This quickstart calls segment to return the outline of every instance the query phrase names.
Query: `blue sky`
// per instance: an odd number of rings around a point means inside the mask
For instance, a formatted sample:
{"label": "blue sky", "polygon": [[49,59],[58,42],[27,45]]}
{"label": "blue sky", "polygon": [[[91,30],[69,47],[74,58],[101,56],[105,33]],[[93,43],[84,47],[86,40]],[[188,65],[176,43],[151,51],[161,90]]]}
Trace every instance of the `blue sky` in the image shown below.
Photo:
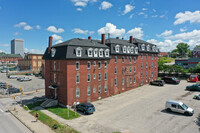
{"label": "blue sky", "polygon": [[25,40],[25,50],[34,53],[43,53],[48,44],[48,37],[52,35],[54,38],[54,44],[74,38],[86,38],[91,35],[93,39],[99,39],[101,38],[100,34],[105,33],[110,33],[112,37],[118,37],[128,39],[131,34],[134,38],[139,38],[152,43],[157,44],[161,51],[168,51],[173,50],[178,43],[183,42],[188,43],[192,50],[196,45],[200,45],[200,0],[150,0],[97,0],[0,0],[0,51],[10,53],[10,41],[15,38]]}

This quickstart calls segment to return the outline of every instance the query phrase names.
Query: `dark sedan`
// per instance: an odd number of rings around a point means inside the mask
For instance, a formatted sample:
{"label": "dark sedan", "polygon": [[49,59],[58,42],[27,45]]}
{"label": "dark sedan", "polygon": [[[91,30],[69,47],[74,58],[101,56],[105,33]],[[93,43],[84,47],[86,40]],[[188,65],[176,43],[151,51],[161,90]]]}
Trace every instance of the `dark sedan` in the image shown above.
{"label": "dark sedan", "polygon": [[91,113],[95,112],[95,108],[93,104],[89,103],[81,103],[76,106],[76,110],[79,111],[83,112],[85,114],[93,114]]}
{"label": "dark sedan", "polygon": [[195,85],[188,86],[187,85],[186,90],[193,91],[200,91],[200,84],[193,84]]}

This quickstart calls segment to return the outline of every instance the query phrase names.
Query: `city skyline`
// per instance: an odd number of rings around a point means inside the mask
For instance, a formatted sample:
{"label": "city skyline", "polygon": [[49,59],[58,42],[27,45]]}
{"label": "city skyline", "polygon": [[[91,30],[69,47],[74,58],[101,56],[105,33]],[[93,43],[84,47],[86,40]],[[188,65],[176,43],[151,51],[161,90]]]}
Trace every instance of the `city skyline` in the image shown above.
{"label": "city skyline", "polygon": [[1,30],[0,31],[0,52],[10,53],[10,41],[13,39],[21,39],[25,40],[25,52],[38,53],[44,53],[48,43],[48,37],[52,35],[54,39],[53,44],[54,44],[74,38],[86,38],[90,36],[94,39],[100,39],[100,34],[109,32],[112,38],[118,37],[128,39],[131,34],[134,38],[138,38],[157,45],[160,48],[161,52],[167,52],[173,50],[179,42],[183,42],[188,43],[192,51],[195,46],[200,44],[200,31],[199,27],[200,19],[200,11],[198,6],[200,3],[198,0],[194,0],[192,3],[186,0],[180,1],[175,1],[171,0],[167,1],[160,1],[152,0],[154,1],[143,0],[139,1],[119,0],[120,1],[108,0],[104,1],[98,0],[64,0],[54,1],[56,0],[49,1],[45,0],[41,1],[37,0],[32,2],[23,0],[19,1],[10,0],[12,1],[0,0],[0,18],[2,19],[0,25]]}

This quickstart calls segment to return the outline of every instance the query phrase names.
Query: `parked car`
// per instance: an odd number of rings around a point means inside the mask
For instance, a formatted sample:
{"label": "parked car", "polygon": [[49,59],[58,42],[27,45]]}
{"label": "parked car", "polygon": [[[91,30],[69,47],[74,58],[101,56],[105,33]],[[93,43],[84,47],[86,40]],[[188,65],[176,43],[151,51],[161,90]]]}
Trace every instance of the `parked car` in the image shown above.
{"label": "parked car", "polygon": [[95,108],[93,104],[89,103],[81,103],[77,105],[76,106],[76,110],[79,111],[83,112],[85,114],[93,114],[91,113],[95,112]]}
{"label": "parked car", "polygon": [[23,82],[24,81],[29,81],[33,80],[29,77],[22,77],[24,78],[20,78],[19,81]]}
{"label": "parked car", "polygon": [[17,80],[19,80],[23,78],[24,77],[17,77]]}
{"label": "parked car", "polygon": [[186,85],[186,90],[193,91],[200,91],[200,84],[193,84],[195,85],[187,86]]}
{"label": "parked car", "polygon": [[16,79],[18,77],[15,75],[8,75],[8,78],[12,79]]}
{"label": "parked car", "polygon": [[28,76],[32,76],[34,74],[30,73],[27,73],[24,75]]}
{"label": "parked car", "polygon": [[1,73],[6,73],[8,71],[4,70],[1,70]]}
{"label": "parked car", "polygon": [[171,100],[167,100],[169,101],[166,101],[165,109],[170,112],[171,111],[181,113],[187,115],[193,115],[194,114],[194,110],[183,103],[183,102]]}
{"label": "parked car", "polygon": [[155,81],[151,81],[150,84],[151,85],[153,85],[164,86],[165,82],[162,80],[153,80]]}
{"label": "parked car", "polygon": [[20,89],[18,88],[11,87],[13,88],[8,88],[6,93],[8,94],[19,93],[20,91]]}
{"label": "parked car", "polygon": [[195,82],[199,81],[199,76],[197,75],[190,75],[189,81],[191,82]]}
{"label": "parked car", "polygon": [[165,83],[174,84],[179,84],[180,82],[181,81],[174,77],[163,77],[162,80],[164,80]]}

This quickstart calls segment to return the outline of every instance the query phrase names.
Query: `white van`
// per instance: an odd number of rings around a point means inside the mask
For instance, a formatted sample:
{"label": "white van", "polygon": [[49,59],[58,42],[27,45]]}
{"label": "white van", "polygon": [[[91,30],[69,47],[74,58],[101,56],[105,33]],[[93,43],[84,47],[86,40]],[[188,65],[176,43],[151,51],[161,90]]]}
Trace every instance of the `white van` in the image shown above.
{"label": "white van", "polygon": [[187,115],[191,115],[191,117],[194,113],[194,110],[186,105],[182,102],[178,101],[168,100],[166,103],[165,109],[168,111],[171,111],[181,113]]}

